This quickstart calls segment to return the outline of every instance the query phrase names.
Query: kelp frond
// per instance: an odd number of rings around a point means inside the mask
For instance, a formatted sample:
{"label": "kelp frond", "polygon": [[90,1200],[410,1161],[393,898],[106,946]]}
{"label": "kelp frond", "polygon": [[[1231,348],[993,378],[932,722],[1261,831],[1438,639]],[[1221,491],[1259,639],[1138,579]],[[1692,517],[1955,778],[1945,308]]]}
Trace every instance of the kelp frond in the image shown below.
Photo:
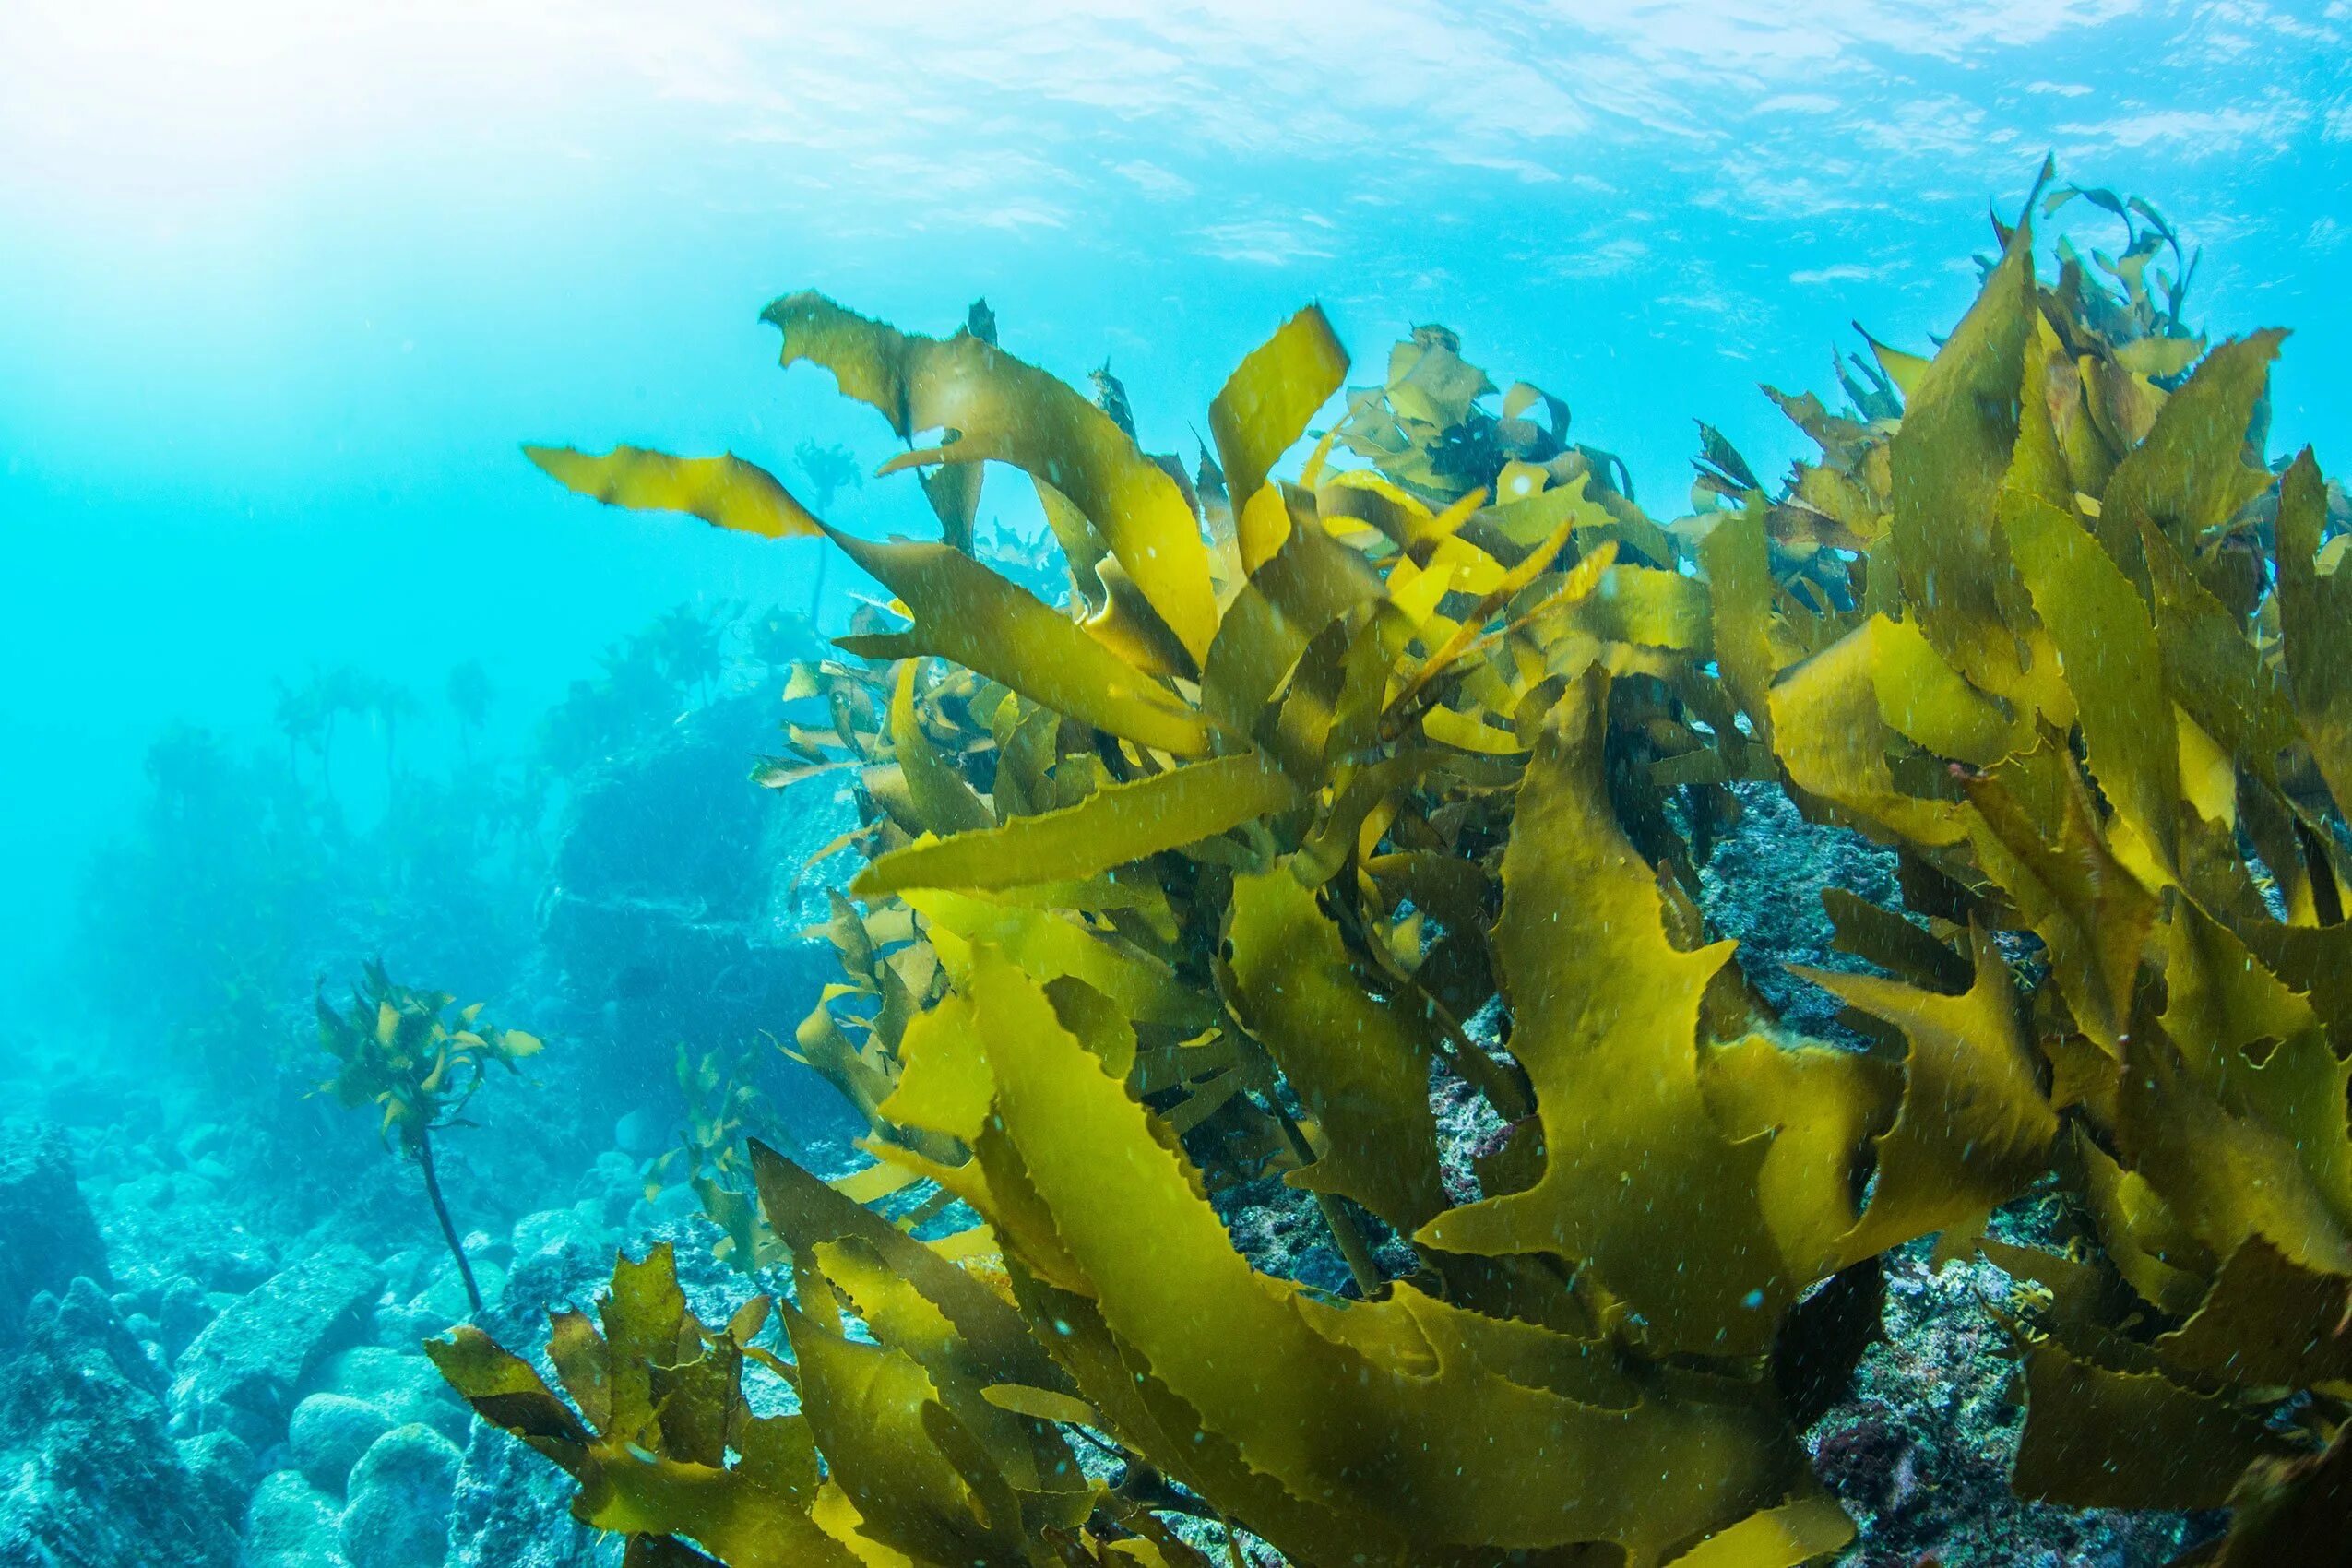
{"label": "kelp frond", "polygon": [[[588,1360],[706,1390],[607,1420],[576,1385],[577,1418],[472,1339],[444,1360],[469,1397],[580,1475],[584,1519],[748,1564],[846,1550],[864,1562],[1194,1562],[1162,1514],[1233,1520],[1299,1563],[1794,1565],[1840,1547],[1853,1526],[1813,1484],[1773,1368],[1842,1378],[1859,1338],[1805,1299],[1869,1305],[1877,1256],[1923,1236],[1965,1253],[2001,1204],[2054,1179],[2087,1218],[2076,1255],[1979,1243],[2038,1295],[2010,1316],[2030,1395],[2018,1490],[2078,1505],[2244,1506],[2244,1542],[2293,1538],[2338,1458],[2352,1376],[2352,956],[2343,919],[2352,719],[2339,529],[2309,453],[2275,476],[2260,445],[2272,333],[2198,350],[2179,316],[2189,267],[2154,208],[2076,191],[2133,225],[2122,259],[2037,277],[2029,202],[1966,316],[1930,357],[1875,345],[1845,411],[1774,393],[1823,452],[1776,491],[1705,425],[1697,517],[1652,521],[1608,456],[1570,442],[1566,405],[1524,384],[1500,395],[1443,328],[1420,328],[1287,479],[1277,472],[1347,375],[1336,336],[1310,308],[1247,358],[1212,407],[1197,485],[1089,399],[978,334],[909,336],[804,293],[770,306],[787,362],[816,362],[904,437],[944,526],[938,544],[828,537],[897,598],[832,659],[796,669],[786,769],[844,768],[858,781],[865,865],[825,927],[844,972],[797,1031],[798,1051],[867,1118],[878,1172],[833,1188],[762,1152],[757,1184],[800,1302],[786,1317],[803,1413],[784,1435],[722,1444],[737,1342],[676,1319]],[[1744,780],[1897,850],[1910,910],[1833,897],[1840,941],[1883,972],[1815,976],[1876,1045],[1859,1051],[1795,1036],[1705,927],[1697,868]],[[770,476],[624,449],[541,463],[574,490],[766,534],[805,530]],[[1338,1296],[1255,1273],[1228,1240],[1210,1196],[1275,1172],[1312,1195],[1354,1278]],[[983,462],[1018,469],[1038,491],[1070,579],[1059,606],[979,559],[967,523]],[[1440,1180],[1431,1066],[1462,1077],[1514,1131],[1462,1202]],[[860,1204],[920,1179],[970,1206],[980,1225],[929,1243]],[[1071,1435],[1123,1457],[1116,1487],[1074,1469]],[[616,1488],[682,1465],[680,1483],[633,1513]],[[766,1491],[742,1473],[789,1446]]]}
{"label": "kelp frond", "polygon": [[403,1152],[413,1155],[434,1130],[453,1123],[482,1085],[493,1063],[516,1071],[516,1063],[540,1052],[544,1042],[527,1031],[496,1028],[482,1021],[480,1003],[457,1008],[454,995],[396,984],[377,962],[369,962],[346,1007],[337,1008],[321,993],[316,1002],[319,1042],[339,1064],[337,1074],[318,1087],[348,1110],[371,1105],[381,1109],[380,1132],[387,1145],[397,1139]]}

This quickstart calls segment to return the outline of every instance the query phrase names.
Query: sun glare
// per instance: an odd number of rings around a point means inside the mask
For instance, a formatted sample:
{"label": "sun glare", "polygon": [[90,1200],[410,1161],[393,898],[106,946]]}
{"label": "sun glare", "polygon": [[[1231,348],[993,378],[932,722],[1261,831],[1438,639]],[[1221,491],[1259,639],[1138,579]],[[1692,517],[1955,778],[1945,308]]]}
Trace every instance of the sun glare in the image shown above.
{"label": "sun glare", "polygon": [[563,44],[575,31],[582,8],[511,0],[313,5],[292,0],[211,0],[196,6],[167,0],[22,0],[0,8],[0,144],[10,148],[0,180],[93,209],[129,206],[147,211],[254,197],[291,181],[447,145],[448,138],[510,136],[549,107],[553,85],[577,57]]}

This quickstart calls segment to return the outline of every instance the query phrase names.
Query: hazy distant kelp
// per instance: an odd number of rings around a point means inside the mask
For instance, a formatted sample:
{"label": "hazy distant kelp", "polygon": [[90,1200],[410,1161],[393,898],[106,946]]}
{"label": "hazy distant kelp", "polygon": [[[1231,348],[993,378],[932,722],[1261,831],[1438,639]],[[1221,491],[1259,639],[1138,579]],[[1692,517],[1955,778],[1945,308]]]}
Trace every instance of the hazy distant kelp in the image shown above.
{"label": "hazy distant kelp", "polygon": [[688,708],[708,701],[731,669],[764,672],[807,656],[821,646],[799,613],[774,608],[754,613],[736,602],[710,607],[680,604],[634,635],[611,645],[599,657],[599,674],[572,682],[564,697],[540,719],[536,748],[538,762],[560,778],[649,742]]}
{"label": "hazy distant kelp", "polygon": [[[1879,346],[1847,412],[1775,394],[1823,452],[1774,490],[1705,427],[1698,517],[1653,522],[1533,387],[1484,412],[1490,385],[1441,328],[1419,332],[1288,481],[1273,472],[1345,379],[1346,355],[1312,308],[1243,361],[1207,415],[1217,457],[1187,485],[1089,400],[975,332],[921,339],[794,294],[766,318],[909,442],[945,542],[854,540],[741,458],[531,449],[574,489],[770,536],[826,535],[891,590],[907,626],[853,636],[791,686],[829,699],[834,736],[800,739],[857,770],[869,861],[831,923],[846,979],[801,1028],[801,1048],[867,1115],[884,1170],[834,1188],[755,1150],[766,1218],[794,1271],[788,1365],[754,1346],[763,1308],[716,1332],[685,1314],[662,1257],[618,1272],[601,1330],[567,1313],[550,1349],[577,1410],[472,1331],[434,1353],[461,1391],[581,1479],[580,1516],[629,1536],[640,1559],[933,1562],[1204,1562],[1159,1516],[1236,1521],[1299,1562],[1794,1564],[1842,1546],[1853,1526],[1812,1481],[1795,1432],[1837,1394],[1876,1315],[1877,1257],[1930,1233],[2026,1281],[2007,1304],[2029,1396],[2018,1490],[2082,1506],[2242,1506],[2221,1562],[2293,1561],[2344,1531],[2342,1426],[2352,1387],[2352,956],[2342,915],[2352,683],[2328,493],[2308,452],[2275,474],[2259,445],[2273,332],[2203,348],[2180,321],[2188,265],[2146,285],[2171,232],[2145,206],[2081,192],[2134,225],[2124,254],[2037,278],[2028,206],[1965,318],[1930,359]],[[1858,828],[1900,853],[1906,910],[1834,899],[1840,942],[1881,972],[1813,975],[1872,1046],[1847,1051],[1792,1035],[1708,933],[1693,865],[1741,785],[1782,789],[1812,818]],[[1274,1170],[1314,1194],[1355,1278],[1339,1298],[1257,1274],[1232,1249],[1206,1194]],[[972,488],[989,461],[1034,483],[1070,578],[1057,609],[969,553]],[[1459,1204],[1440,1181],[1431,1069],[1462,1076],[1510,1129]],[[916,1176],[967,1202],[983,1225],[926,1244],[855,1201]],[[1997,1206],[2054,1182],[2073,1218],[2061,1252],[1986,1240]],[[755,1415],[739,1388],[747,1359],[797,1384],[798,1415]],[[1072,1436],[1122,1456],[1108,1482],[1075,1467]],[[1499,1002],[1499,1047],[1467,1027]]]}
{"label": "hazy distant kelp", "polygon": [[349,971],[376,952],[449,979],[473,995],[500,994],[519,982],[532,960],[538,911],[565,807],[586,778],[662,740],[679,718],[821,648],[796,611],[681,605],[607,650],[599,671],[542,714],[526,711],[475,662],[454,667],[437,690],[413,691],[356,669],[323,668],[280,686],[273,710],[276,745],[183,725],[160,737],[148,751],[141,803],[83,874],[77,981],[96,1017],[124,1040],[220,1087],[307,1080],[305,997],[322,975]]}
{"label": "hazy distant kelp", "polygon": [[328,671],[281,691],[275,715],[284,747],[251,746],[208,731],[178,728],[150,748],[142,806],[86,872],[79,905],[84,930],[78,975],[98,1017],[158,1057],[221,1085],[262,1081],[291,1066],[301,1000],[319,973],[387,946],[414,960],[459,969],[476,984],[510,968],[528,943],[530,898],[544,857],[538,832],[545,793],[479,745],[480,719],[464,682],[452,684],[450,719],[462,741],[443,766],[401,745],[398,715],[430,719],[422,699],[351,671]]}

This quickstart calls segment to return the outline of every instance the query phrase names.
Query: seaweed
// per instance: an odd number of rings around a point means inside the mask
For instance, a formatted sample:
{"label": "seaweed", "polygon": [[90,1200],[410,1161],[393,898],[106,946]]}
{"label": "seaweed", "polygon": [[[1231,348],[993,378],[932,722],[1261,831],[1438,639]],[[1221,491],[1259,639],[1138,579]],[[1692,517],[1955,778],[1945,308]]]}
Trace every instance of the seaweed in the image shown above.
{"label": "seaweed", "polygon": [[337,1075],[318,1086],[346,1109],[379,1108],[379,1138],[419,1165],[426,1193],[474,1313],[484,1304],[440,1189],[432,1142],[434,1133],[466,1123],[461,1113],[484,1085],[492,1063],[518,1073],[516,1063],[537,1054],[544,1043],[529,1032],[483,1024],[481,1003],[457,1008],[454,995],[395,984],[378,961],[370,961],[346,1011],[330,1005],[322,992],[315,1001],[319,1043],[338,1062]]}
{"label": "seaweed", "polygon": [[748,1148],[753,1137],[789,1143],[789,1134],[767,1096],[757,1087],[758,1047],[716,1048],[695,1054],[683,1041],[676,1049],[673,1068],[686,1118],[676,1145],[647,1159],[641,1174],[648,1202],[665,1187],[683,1182],[722,1234],[712,1249],[715,1256],[753,1275],[778,1260],[778,1247],[772,1234],[759,1220],[748,1194],[751,1184]]}
{"label": "seaweed", "polygon": [[[798,1029],[797,1047],[866,1117],[875,1167],[830,1187],[764,1148],[753,1159],[775,1257],[790,1257],[798,1305],[783,1313],[802,1409],[786,1467],[728,1403],[741,1340],[659,1313],[631,1375],[681,1380],[669,1403],[599,1404],[631,1354],[610,1324],[575,1415],[478,1336],[438,1353],[462,1393],[581,1475],[583,1519],[734,1562],[1190,1562],[1162,1515],[1241,1525],[1296,1562],[1792,1565],[1842,1547],[1854,1526],[1812,1479],[1796,1430],[1851,1370],[1880,1256],[1932,1235],[1946,1257],[1981,1251],[2022,1283],[2003,1304],[2028,1391],[2018,1491],[2082,1506],[2243,1506],[2232,1562],[2341,1511],[2341,1430],[2352,1387],[2352,962],[2342,916],[2352,705],[2325,487],[2308,452],[2275,478],[2263,458],[2261,404],[2277,333],[2195,349],[2179,317],[2188,266],[2148,291],[2143,264],[2177,242],[2151,208],[2078,196],[2141,220],[2108,290],[2067,255],[2053,284],[2035,266],[2036,189],[1955,331],[1925,357],[1873,342],[1848,414],[1772,394],[1823,450],[1776,491],[1704,424],[1698,516],[1659,525],[1536,388],[1494,389],[1443,328],[1420,328],[1288,477],[1278,471],[1347,375],[1336,336],[1311,306],[1245,359],[1208,412],[1217,482],[1184,483],[1100,406],[977,332],[913,337],[805,293],[769,306],[788,365],[809,360],[891,422],[942,519],[937,543],[846,535],[742,458],[528,449],[571,489],[761,535],[829,539],[894,598],[786,687],[833,721],[790,728],[768,781],[838,766],[857,779],[863,866],[825,928],[845,972]],[[1739,781],[1780,787],[1807,814],[1895,847],[1925,913],[1833,900],[1842,942],[1885,972],[1805,975],[1842,1002],[1864,1050],[1795,1035],[1710,937],[1694,869]],[[992,461],[1038,488],[1070,580],[1058,606],[990,566],[934,480]],[[1259,1273],[1232,1246],[1212,1200],[1273,1173],[1310,1194],[1351,1276],[1337,1293]],[[1457,1204],[1439,1180],[1430,1075],[1457,1075],[1511,1131]],[[1990,1238],[1994,1211],[2054,1182],[2074,1218],[2063,1252]],[[980,1221],[932,1241],[864,1206],[921,1181]],[[639,1512],[616,1508],[616,1444],[678,1485]],[[1113,1477],[1080,1477],[1072,1438],[1118,1455]]]}

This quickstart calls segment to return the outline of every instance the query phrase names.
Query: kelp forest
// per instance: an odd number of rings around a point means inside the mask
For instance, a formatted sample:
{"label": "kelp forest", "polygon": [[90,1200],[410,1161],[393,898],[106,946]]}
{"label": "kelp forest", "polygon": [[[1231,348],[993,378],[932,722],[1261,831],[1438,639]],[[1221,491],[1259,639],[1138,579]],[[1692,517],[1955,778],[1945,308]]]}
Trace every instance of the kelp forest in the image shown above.
{"label": "kelp forest", "polygon": [[[2155,206],[2045,177],[2023,209],[1994,216],[1973,304],[1933,343],[1865,342],[1822,388],[1764,391],[1811,447],[1776,480],[1703,423],[1688,513],[1666,517],[1610,453],[1580,441],[1564,397],[1479,368],[1511,350],[1429,326],[1363,362],[1309,303],[1240,359],[1184,443],[1137,426],[1107,371],[1085,392],[1027,361],[984,305],[949,337],[899,330],[812,292],[767,305],[785,366],[873,410],[906,447],[873,476],[821,465],[780,477],[742,455],[529,445],[529,461],[581,497],[826,548],[879,587],[847,634],[778,668],[787,724],[740,790],[818,789],[849,805],[814,925],[837,968],[766,1026],[848,1105],[859,1156],[844,1166],[759,1135],[724,1066],[680,1059],[705,1246],[624,1250],[595,1301],[430,1339],[428,1355],[474,1410],[566,1473],[572,1513],[642,1568],[1024,1564],[1762,1568],[1976,1561],[1892,1528],[1920,1456],[1866,1401],[1932,1280],[1959,1281],[2011,1439],[1990,1487],[2036,1516],[2161,1518],[2177,1563],[2335,1563],[2352,1534],[2352,517],[2312,452],[2270,449],[2267,390],[2285,329],[2207,338],[2183,316],[2195,260]],[[414,1156],[445,1087],[537,1043],[386,991],[360,1014],[325,1013],[349,1083],[413,1033],[406,1087],[359,1083]],[[1835,844],[1883,874],[1817,892],[1818,952],[1752,954],[1737,911],[1797,893],[1726,849],[1762,825]],[[921,486],[937,537],[861,538],[823,515],[846,484]],[[979,522],[1004,494],[1033,495],[1046,529],[1032,538]],[[742,1278],[725,1313],[700,1307],[709,1253]],[[1269,1224],[1323,1271],[1269,1265]]]}

